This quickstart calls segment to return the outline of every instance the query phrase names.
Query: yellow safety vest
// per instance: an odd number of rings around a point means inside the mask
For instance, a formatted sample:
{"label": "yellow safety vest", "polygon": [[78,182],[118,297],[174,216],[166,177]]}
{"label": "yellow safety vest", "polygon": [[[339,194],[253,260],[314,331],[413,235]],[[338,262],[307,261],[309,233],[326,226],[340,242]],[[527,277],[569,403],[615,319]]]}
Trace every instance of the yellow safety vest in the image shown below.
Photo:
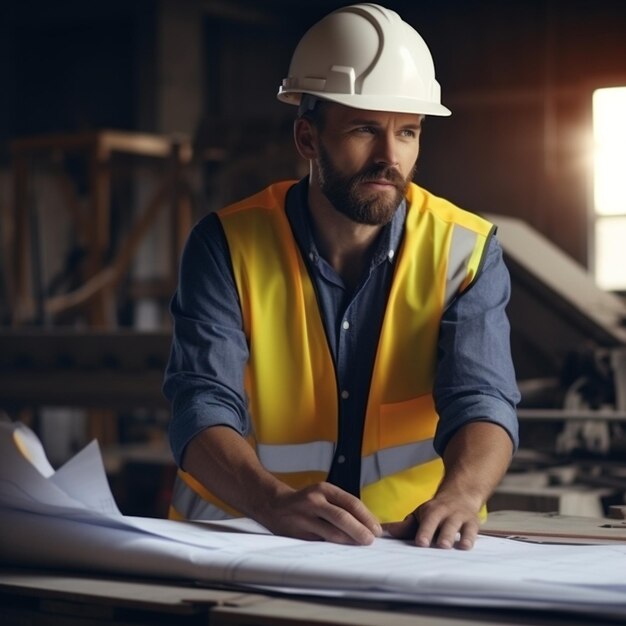
{"label": "yellow safety vest", "polygon": [[[475,280],[493,227],[489,222],[411,184],[408,190],[404,240],[396,258],[396,267],[377,349],[364,426],[360,480],[362,501],[382,522],[399,520],[434,495],[443,475],[443,464],[432,445],[438,418],[432,396],[438,334],[443,310]],[[296,489],[328,478],[338,433],[338,393],[335,372],[313,286],[285,213],[285,196],[294,181],[284,181],[218,212],[229,247],[250,353],[245,379],[253,428],[250,442],[265,468]],[[189,474],[179,470],[170,513],[173,518],[214,519],[238,514],[212,495]]]}

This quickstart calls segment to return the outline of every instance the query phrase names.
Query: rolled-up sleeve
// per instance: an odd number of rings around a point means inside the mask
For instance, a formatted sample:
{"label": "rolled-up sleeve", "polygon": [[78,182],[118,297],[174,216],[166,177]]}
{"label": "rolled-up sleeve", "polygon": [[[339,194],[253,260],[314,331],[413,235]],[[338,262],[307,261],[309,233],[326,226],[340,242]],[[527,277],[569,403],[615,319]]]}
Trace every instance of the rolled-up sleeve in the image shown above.
{"label": "rolled-up sleeve", "polygon": [[245,435],[250,427],[244,388],[244,370],[248,357],[247,341],[243,331],[240,305],[225,237],[217,216],[211,214],[197,224],[191,232],[181,259],[178,287],[171,301],[171,312],[173,323],[173,336],[170,357],[165,373],[163,391],[170,402],[172,412],[169,429],[170,444],[176,463],[180,466],[185,446],[197,434],[209,426],[226,425]]}
{"label": "rolled-up sleeve", "polygon": [[434,443],[437,453],[442,454],[449,440],[458,429],[471,421],[486,421],[498,424],[508,432],[515,450],[519,442],[516,406],[520,399],[510,348],[510,327],[506,311],[510,295],[510,277],[503,260],[502,250],[496,239],[491,237],[482,270],[472,286],[455,300],[445,312],[440,327],[437,368],[434,389],[435,406],[440,417]]}

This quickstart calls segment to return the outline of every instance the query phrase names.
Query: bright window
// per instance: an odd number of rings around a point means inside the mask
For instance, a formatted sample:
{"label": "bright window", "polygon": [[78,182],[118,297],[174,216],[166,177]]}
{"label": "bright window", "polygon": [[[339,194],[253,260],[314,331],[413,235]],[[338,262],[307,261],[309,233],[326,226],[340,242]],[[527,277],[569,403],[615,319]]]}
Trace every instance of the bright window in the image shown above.
{"label": "bright window", "polygon": [[596,280],[600,287],[611,290],[626,290],[626,87],[610,87],[596,90],[593,95],[593,126],[595,149],[594,170],[593,211],[594,255],[593,264]]}

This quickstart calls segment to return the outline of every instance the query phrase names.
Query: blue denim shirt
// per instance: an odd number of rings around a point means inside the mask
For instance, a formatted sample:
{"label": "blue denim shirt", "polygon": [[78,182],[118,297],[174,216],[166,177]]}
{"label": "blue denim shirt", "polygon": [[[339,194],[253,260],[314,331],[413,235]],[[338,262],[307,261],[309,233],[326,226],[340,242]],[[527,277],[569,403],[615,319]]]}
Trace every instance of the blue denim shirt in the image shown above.
{"label": "blue denim shirt", "polygon": [[[171,304],[174,327],[171,355],[165,376],[164,393],[173,405],[169,433],[174,459],[180,464],[185,445],[199,432],[212,425],[228,425],[245,436],[250,429],[243,379],[249,349],[242,327],[242,316],[226,240],[217,216],[212,213],[201,220],[191,232],[181,262],[179,284]],[[287,193],[286,212],[294,235],[313,281],[335,367],[339,400],[339,429],[336,449],[328,480],[359,496],[359,485],[362,433],[373,364],[388,293],[394,272],[395,254],[402,241],[407,206],[401,204],[390,223],[381,230],[368,269],[355,291],[348,290],[339,275],[320,255],[314,242],[307,204],[307,179],[302,180]],[[492,236],[480,274],[472,286],[450,304],[441,321],[435,383],[433,392],[439,419],[434,445],[440,455],[452,435],[464,424],[477,420],[495,422],[507,430],[515,448],[518,444],[518,426],[515,408],[519,398],[510,351],[508,320],[505,311],[510,292],[510,281],[498,241]]]}

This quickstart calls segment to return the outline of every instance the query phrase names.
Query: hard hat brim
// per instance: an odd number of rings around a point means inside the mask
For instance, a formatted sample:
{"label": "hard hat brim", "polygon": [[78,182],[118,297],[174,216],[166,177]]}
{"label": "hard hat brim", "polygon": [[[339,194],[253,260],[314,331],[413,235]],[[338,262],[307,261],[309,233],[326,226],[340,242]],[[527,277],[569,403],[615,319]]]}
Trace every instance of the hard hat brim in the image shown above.
{"label": "hard hat brim", "polygon": [[[307,91],[306,93],[324,100],[363,110],[382,111],[387,112],[417,114],[446,117],[451,115],[451,111],[447,107],[435,102],[427,102],[411,98],[393,97],[369,95],[358,95],[358,105],[353,95],[343,94],[331,94],[321,91]],[[303,91],[286,89],[281,87],[277,95],[278,100],[288,104],[299,105]]]}

